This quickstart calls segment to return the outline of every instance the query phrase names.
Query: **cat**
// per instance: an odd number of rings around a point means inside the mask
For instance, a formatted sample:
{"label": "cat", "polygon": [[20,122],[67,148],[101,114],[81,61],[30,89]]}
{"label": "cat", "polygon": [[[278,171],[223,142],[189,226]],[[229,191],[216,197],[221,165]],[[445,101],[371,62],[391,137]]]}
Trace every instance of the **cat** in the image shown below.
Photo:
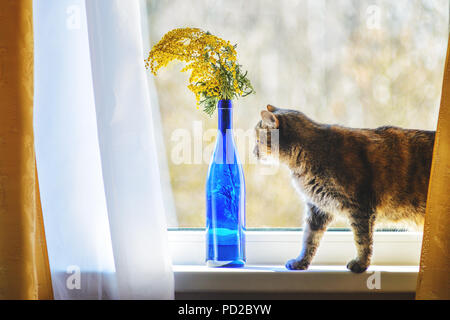
{"label": "cat", "polygon": [[[419,227],[423,225],[435,135],[435,131],[413,130],[389,126],[372,129],[356,129],[335,125],[328,125],[315,122],[299,111],[278,108],[269,105],[261,113],[261,119],[256,126],[256,143],[254,151],[256,158],[261,159],[271,156],[272,148],[278,153],[278,160],[290,169],[294,186],[306,201],[306,214],[303,239],[303,247],[298,257],[287,262],[285,268],[293,270],[304,270],[308,268],[315,254],[324,233],[336,215],[345,216],[351,224],[358,256],[347,264],[348,269],[356,273],[364,272],[370,264],[373,246],[373,234],[375,222],[405,223]],[[271,144],[271,135],[268,131],[278,129],[278,142],[276,146]]]}

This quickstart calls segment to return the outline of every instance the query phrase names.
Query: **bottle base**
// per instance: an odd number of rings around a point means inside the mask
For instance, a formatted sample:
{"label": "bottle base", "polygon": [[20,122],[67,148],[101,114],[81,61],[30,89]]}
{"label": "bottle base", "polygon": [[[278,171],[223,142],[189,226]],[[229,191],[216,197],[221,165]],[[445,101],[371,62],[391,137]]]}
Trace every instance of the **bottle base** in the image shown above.
{"label": "bottle base", "polygon": [[223,261],[211,260],[207,260],[206,263],[207,267],[220,268],[220,267],[229,268],[238,268],[243,267],[245,266],[245,262],[243,260],[229,261]]}

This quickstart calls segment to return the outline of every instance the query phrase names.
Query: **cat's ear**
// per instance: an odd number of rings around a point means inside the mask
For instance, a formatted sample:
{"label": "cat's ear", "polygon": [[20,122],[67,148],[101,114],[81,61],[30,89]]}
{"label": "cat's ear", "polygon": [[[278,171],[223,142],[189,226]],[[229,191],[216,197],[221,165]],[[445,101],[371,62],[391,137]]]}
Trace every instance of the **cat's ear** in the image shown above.
{"label": "cat's ear", "polygon": [[275,128],[275,129],[279,127],[279,121],[275,115],[271,112],[264,110],[261,113],[262,120],[267,126],[271,128]]}
{"label": "cat's ear", "polygon": [[269,112],[273,112],[277,110],[279,109],[274,106],[269,104],[267,105],[267,109]]}

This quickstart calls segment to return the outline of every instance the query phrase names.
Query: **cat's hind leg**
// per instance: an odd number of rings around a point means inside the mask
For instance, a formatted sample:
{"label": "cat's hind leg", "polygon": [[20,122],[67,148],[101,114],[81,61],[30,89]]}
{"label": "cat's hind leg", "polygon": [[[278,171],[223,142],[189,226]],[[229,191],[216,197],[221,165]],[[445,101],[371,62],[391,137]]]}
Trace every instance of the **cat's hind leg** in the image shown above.
{"label": "cat's hind leg", "polygon": [[297,258],[289,260],[286,264],[286,268],[292,270],[306,270],[309,266],[316,252],[322,237],[332,219],[331,215],[321,210],[313,204],[308,203],[307,208],[305,224],[303,236],[303,244],[301,252]]}

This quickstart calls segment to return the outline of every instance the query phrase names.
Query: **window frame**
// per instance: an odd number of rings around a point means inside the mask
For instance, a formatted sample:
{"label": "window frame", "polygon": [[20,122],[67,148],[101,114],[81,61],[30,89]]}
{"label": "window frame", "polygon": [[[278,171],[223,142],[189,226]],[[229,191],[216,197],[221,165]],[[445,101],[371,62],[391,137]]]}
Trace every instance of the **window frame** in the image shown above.
{"label": "window frame", "polygon": [[[284,265],[287,260],[297,257],[301,249],[303,233],[302,229],[249,229],[246,233],[246,247],[247,265]],[[422,240],[422,233],[406,231],[397,232],[387,231],[375,231],[374,236],[374,252],[371,264],[387,266],[419,266]],[[201,228],[174,228],[168,230],[169,247],[173,265],[205,265],[205,230]],[[352,232],[347,229],[335,229],[325,233],[315,257],[311,265],[345,265],[356,256],[356,252]]]}

